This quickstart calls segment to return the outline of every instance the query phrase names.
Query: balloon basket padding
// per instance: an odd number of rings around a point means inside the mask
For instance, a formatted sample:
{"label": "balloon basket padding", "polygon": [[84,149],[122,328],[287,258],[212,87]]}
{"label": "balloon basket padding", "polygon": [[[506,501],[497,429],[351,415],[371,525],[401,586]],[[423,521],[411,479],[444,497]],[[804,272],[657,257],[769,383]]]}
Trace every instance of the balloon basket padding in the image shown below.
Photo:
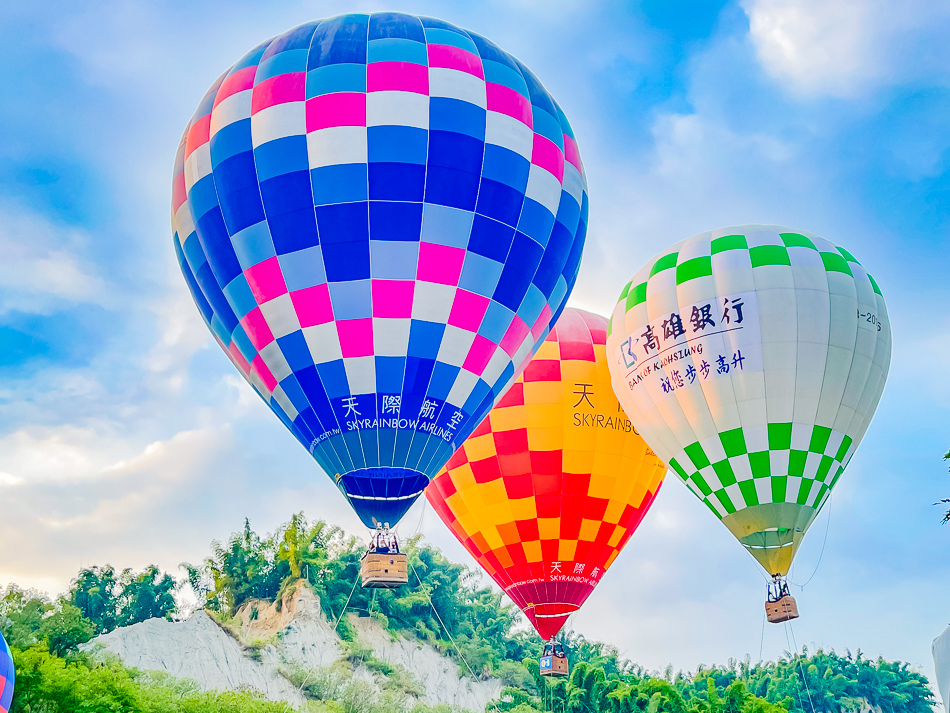
{"label": "balloon basket padding", "polygon": [[361,582],[363,588],[398,588],[408,583],[408,565],[407,554],[384,554],[371,552],[363,556],[361,563]]}
{"label": "balloon basket padding", "polygon": [[799,618],[799,612],[796,600],[791,595],[786,595],[775,601],[766,601],[765,605],[767,618],[770,623],[780,623]]}
{"label": "balloon basket padding", "polygon": [[567,657],[553,656],[543,656],[540,660],[540,674],[543,676],[551,676],[556,677],[569,675],[569,667]]}

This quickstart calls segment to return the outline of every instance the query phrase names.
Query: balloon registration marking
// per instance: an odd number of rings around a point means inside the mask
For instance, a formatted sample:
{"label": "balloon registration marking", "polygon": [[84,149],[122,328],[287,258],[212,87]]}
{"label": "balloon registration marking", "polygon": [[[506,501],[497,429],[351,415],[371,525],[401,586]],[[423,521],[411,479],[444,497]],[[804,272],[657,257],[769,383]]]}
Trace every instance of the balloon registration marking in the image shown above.
{"label": "balloon registration marking", "polygon": [[542,342],[574,286],[586,232],[587,184],[572,129],[557,103],[524,65],[484,38],[439,20],[397,13],[349,14],[301,25],[254,48],[219,78],[203,99],[184,134],[175,163],[172,202],[175,249],[185,280],[212,334],[239,371],[339,487],[366,525],[397,522],[440,468],[500,398]]}
{"label": "balloon registration marking", "polygon": [[883,297],[876,282],[848,251],[818,236],[775,226],[749,225],[704,233],[678,244],[648,263],[625,288],[612,315],[607,343],[613,387],[643,437],[771,575],[786,575],[801,539],[836,484],[865,433],[881,395],[890,361],[891,333]]}
{"label": "balloon registration marking", "polygon": [[530,619],[544,639],[553,637],[570,614],[582,605],[632,535],[653,502],[667,468],[646,445],[622,410],[611,388],[606,356],[606,318],[568,307],[521,377],[426,489],[427,498],[458,539]]}

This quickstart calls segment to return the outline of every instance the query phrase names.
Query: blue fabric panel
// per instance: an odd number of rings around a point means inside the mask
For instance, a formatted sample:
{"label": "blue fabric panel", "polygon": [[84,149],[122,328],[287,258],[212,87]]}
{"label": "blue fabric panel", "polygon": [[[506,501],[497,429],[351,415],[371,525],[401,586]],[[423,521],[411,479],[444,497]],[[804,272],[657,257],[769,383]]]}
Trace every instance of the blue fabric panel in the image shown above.
{"label": "blue fabric panel", "polygon": [[368,17],[364,15],[353,14],[339,16],[320,22],[312,41],[307,70],[325,65],[345,63],[366,63],[367,25]]}
{"label": "blue fabric panel", "polygon": [[367,191],[367,164],[340,164],[317,168],[310,170],[314,204],[318,206],[366,200],[368,196]]}
{"label": "blue fabric panel", "polygon": [[487,113],[485,109],[465,101],[451,98],[439,97],[430,97],[429,104],[429,130],[459,133],[475,139],[484,144],[485,138]]}
{"label": "blue fabric panel", "polygon": [[254,157],[258,182],[263,182],[270,178],[297,171],[309,171],[306,137],[301,135],[295,135],[281,138],[261,144],[254,149]]}
{"label": "blue fabric panel", "polygon": [[392,38],[398,38],[412,40],[418,43],[426,43],[426,36],[421,21],[417,17],[407,14],[391,12],[378,12],[371,15],[369,23],[368,36],[369,41]]}
{"label": "blue fabric panel", "polygon": [[430,164],[427,171],[427,179],[425,189],[425,202],[474,211],[476,203],[479,184],[479,176],[469,172],[435,166]]}
{"label": "blue fabric panel", "polygon": [[515,230],[511,227],[481,215],[476,214],[473,223],[471,235],[468,246],[469,251],[488,258],[500,263],[505,263],[514,238]]}
{"label": "blue fabric panel", "polygon": [[426,170],[424,165],[409,163],[369,163],[368,168],[369,190],[369,198],[376,200],[410,201],[421,202],[424,196],[426,180]]}
{"label": "blue fabric panel", "polygon": [[372,240],[389,241],[419,241],[422,225],[423,207],[421,203],[410,203],[369,201],[369,233]]}

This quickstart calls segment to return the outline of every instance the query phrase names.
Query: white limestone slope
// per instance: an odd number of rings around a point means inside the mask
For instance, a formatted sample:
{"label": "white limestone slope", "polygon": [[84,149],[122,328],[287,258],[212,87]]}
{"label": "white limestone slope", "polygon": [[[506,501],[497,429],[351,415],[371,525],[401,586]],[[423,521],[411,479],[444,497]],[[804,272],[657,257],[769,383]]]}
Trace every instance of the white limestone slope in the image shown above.
{"label": "white limestone slope", "polygon": [[119,657],[125,665],[145,670],[161,670],[175,677],[193,679],[205,690],[226,690],[253,689],[262,692],[269,699],[299,705],[304,699],[297,689],[273,669],[247,657],[242,647],[203,611],[197,611],[186,621],[172,622],[160,619],[152,619],[99,636],[91,644],[103,644],[105,649]]}
{"label": "white limestone slope", "polygon": [[[87,646],[93,649],[99,646],[119,657],[126,665],[145,670],[161,670],[177,677],[193,679],[204,690],[256,689],[272,700],[282,700],[296,707],[306,699],[284,675],[290,670],[346,672],[346,676],[369,681],[379,691],[386,687],[387,679],[364,665],[338,664],[345,659],[346,647],[324,615],[318,598],[304,582],[287,590],[280,607],[257,599],[246,603],[238,612],[228,633],[203,610],[177,623],[153,619],[99,636]],[[395,637],[375,620],[351,615],[349,621],[357,636],[356,647],[371,650],[374,659],[405,670],[427,703],[441,703],[472,711],[484,711],[488,702],[499,695],[503,684],[495,679],[480,681],[461,676],[457,662],[440,654],[435,648],[414,638]]]}

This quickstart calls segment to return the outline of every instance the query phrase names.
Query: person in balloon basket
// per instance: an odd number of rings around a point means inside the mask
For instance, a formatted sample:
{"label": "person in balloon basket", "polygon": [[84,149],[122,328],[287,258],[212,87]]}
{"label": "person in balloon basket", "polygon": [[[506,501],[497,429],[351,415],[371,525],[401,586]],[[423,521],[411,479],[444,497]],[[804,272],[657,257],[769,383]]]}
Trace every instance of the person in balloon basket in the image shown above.
{"label": "person in balloon basket", "polygon": [[395,533],[390,531],[388,523],[377,524],[376,530],[371,539],[368,553],[387,554],[399,554],[398,542]]}

